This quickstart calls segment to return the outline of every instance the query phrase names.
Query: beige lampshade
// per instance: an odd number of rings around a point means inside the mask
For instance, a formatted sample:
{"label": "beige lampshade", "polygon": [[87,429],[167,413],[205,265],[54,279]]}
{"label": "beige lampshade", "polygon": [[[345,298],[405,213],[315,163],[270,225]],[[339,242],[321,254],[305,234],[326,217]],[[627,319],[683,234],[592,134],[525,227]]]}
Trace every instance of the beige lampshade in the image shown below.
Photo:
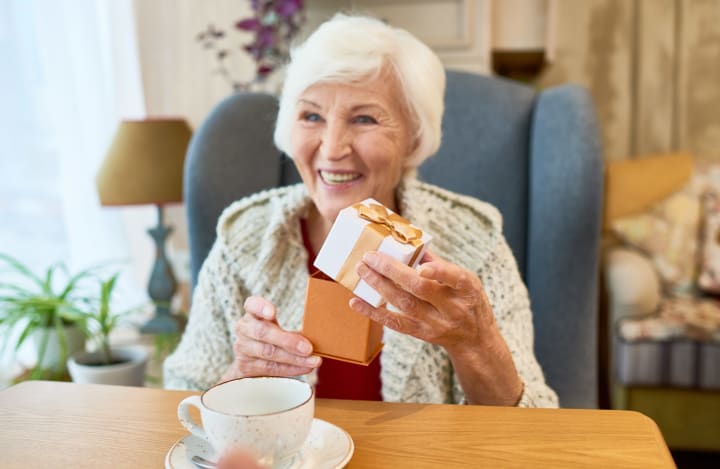
{"label": "beige lampshade", "polygon": [[122,121],[118,128],[106,155],[105,159],[97,175],[96,180],[101,205],[163,204],[182,201],[183,186],[183,170],[185,154],[191,135],[191,130],[185,120],[177,118],[158,118],[142,120],[130,120]]}

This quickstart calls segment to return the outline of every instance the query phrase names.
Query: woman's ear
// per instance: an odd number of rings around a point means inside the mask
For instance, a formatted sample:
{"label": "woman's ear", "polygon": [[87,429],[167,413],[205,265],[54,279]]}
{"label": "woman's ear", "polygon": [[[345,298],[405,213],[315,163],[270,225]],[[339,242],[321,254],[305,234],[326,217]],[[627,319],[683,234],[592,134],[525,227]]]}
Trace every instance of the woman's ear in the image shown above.
{"label": "woman's ear", "polygon": [[421,142],[421,138],[419,134],[415,131],[414,134],[410,136],[409,146],[408,149],[407,156],[409,157],[415,153],[419,147]]}
{"label": "woman's ear", "polygon": [[414,153],[418,148],[420,144],[420,136],[416,134],[412,137],[410,149],[410,154]]}

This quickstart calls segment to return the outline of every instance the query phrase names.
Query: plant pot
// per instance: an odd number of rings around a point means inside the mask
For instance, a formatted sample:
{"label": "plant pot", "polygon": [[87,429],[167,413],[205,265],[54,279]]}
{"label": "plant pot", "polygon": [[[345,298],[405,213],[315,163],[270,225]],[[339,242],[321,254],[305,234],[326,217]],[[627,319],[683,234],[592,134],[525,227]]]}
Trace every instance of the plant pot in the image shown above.
{"label": "plant pot", "polygon": [[44,356],[40,364],[38,360],[45,329],[37,329],[30,334],[27,341],[28,342],[26,351],[23,355],[36,362],[35,366],[43,369],[64,370],[66,359],[76,353],[85,349],[85,337],[80,329],[76,326],[66,326],[64,329],[67,347],[67,357],[62,357],[57,333],[54,328],[50,328],[47,339],[47,345]]}
{"label": "plant pot", "polygon": [[143,346],[125,346],[123,347],[113,347],[112,352],[113,359],[121,362],[109,365],[102,365],[102,355],[100,351],[75,353],[67,362],[69,372],[74,382],[86,384],[100,384],[134,386],[144,386],[145,372],[149,354]]}

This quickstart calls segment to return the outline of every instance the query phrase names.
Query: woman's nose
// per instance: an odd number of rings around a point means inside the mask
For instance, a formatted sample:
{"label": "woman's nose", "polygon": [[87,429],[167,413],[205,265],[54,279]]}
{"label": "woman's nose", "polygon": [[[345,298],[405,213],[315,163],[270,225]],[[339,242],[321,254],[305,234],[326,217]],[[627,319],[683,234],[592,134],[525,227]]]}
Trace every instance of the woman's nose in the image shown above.
{"label": "woman's nose", "polygon": [[320,147],[321,156],[329,160],[333,160],[342,159],[350,153],[351,141],[352,138],[346,126],[338,123],[328,122],[324,130]]}

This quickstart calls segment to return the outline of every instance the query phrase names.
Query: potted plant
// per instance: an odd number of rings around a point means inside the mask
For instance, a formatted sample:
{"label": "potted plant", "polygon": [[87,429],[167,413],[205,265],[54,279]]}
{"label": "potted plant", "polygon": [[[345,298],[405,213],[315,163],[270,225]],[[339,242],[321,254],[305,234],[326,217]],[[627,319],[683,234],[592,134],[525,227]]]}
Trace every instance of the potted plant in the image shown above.
{"label": "potted plant", "polygon": [[[25,343],[26,349],[32,354],[33,366],[17,379],[68,379],[66,364],[67,356],[85,347],[85,338],[72,307],[87,299],[83,295],[80,286],[91,274],[93,269],[88,269],[73,275],[60,263],[49,266],[42,276],[34,274],[31,269],[18,260],[5,254],[0,254],[0,328],[0,335],[3,339],[0,355],[4,355],[9,346],[15,355]],[[60,274],[64,280],[60,280]]]}
{"label": "potted plant", "polygon": [[148,351],[140,345],[112,347],[110,343],[110,335],[122,317],[138,308],[134,308],[118,313],[112,311],[111,298],[119,274],[115,274],[106,280],[101,280],[99,284],[99,297],[86,299],[85,308],[74,308],[75,313],[82,318],[83,331],[87,334],[88,339],[95,342],[95,351],[79,351],[72,354],[68,360],[68,369],[74,382],[81,383],[107,384],[137,386],[144,386],[145,372],[149,355]]}

